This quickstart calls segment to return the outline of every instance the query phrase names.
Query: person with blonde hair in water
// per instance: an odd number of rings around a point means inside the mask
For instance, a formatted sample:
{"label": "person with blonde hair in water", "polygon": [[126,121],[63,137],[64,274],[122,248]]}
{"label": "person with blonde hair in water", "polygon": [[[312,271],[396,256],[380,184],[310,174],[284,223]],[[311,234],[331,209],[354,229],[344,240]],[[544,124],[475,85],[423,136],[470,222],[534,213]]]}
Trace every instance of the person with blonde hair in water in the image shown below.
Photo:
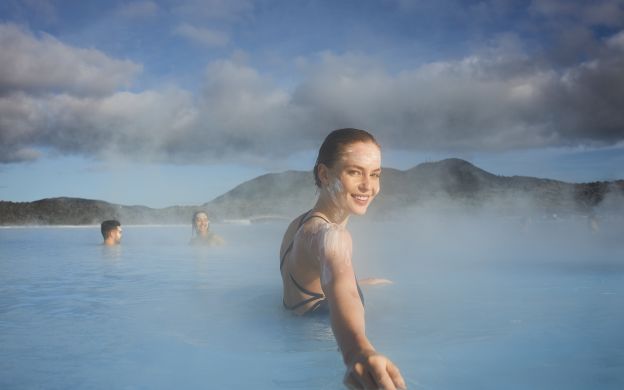
{"label": "person with blonde hair in water", "polygon": [[391,360],[377,352],[366,336],[363,297],[355,276],[352,261],[352,238],[346,226],[350,215],[363,215],[380,190],[381,158],[380,146],[371,134],[363,130],[347,128],[335,130],[328,135],[321,146],[314,169],[314,178],[319,191],[318,199],[314,207],[291,222],[285,233],[280,250],[280,268],[283,284],[283,304],[286,309],[303,316],[325,313],[329,314],[331,326],[346,366],[344,384],[351,389],[386,389],[407,388],[399,370]]}
{"label": "person with blonde hair in water", "polygon": [[190,242],[191,245],[208,245],[206,246],[220,245],[224,244],[223,238],[210,231],[210,221],[206,212],[201,210],[194,213],[192,217],[192,236]]}

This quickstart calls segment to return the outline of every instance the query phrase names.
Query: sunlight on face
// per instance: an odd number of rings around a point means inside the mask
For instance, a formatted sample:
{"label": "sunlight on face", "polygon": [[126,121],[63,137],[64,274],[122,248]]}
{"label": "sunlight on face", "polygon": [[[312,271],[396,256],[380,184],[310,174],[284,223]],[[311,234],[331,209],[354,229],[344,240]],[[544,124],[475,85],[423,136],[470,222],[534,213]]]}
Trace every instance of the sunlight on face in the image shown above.
{"label": "sunlight on face", "polygon": [[357,142],[347,146],[343,152],[340,159],[331,170],[332,173],[328,188],[332,200],[338,207],[351,214],[361,215],[365,213],[369,205],[380,190],[381,158],[380,148],[372,142]]}
{"label": "sunlight on face", "polygon": [[121,242],[123,230],[122,230],[121,226],[117,226],[117,227],[111,230],[109,234],[109,237],[112,238],[112,242],[115,244],[120,244]]}
{"label": "sunlight on face", "polygon": [[346,147],[341,156],[341,163],[346,164],[355,165],[372,170],[381,169],[381,153],[378,146],[371,142],[357,142]]}

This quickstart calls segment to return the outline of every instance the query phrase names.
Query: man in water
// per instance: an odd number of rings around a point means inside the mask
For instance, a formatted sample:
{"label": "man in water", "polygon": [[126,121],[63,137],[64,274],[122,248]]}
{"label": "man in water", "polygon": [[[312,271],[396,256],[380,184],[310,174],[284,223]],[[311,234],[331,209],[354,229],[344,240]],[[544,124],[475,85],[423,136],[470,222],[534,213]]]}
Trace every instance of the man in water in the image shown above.
{"label": "man in water", "polygon": [[122,237],[122,230],[120,222],[116,220],[107,220],[101,223],[101,232],[104,240],[103,244],[107,246],[119,245]]}

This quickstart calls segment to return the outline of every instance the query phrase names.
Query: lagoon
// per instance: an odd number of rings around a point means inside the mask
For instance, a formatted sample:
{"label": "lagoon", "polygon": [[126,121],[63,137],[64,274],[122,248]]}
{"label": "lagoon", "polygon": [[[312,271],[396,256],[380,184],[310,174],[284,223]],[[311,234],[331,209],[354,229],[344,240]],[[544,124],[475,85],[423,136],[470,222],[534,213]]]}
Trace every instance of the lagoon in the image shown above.
{"label": "lagoon", "polygon": [[[188,246],[191,226],[124,226],[123,245],[113,248],[102,247],[99,227],[25,227],[0,229],[0,389],[153,389],[192,388],[281,389],[340,389],[344,368],[327,319],[298,318],[282,309],[278,251],[286,221],[248,224],[213,223],[212,228],[227,240],[224,247],[202,248]],[[386,286],[363,286],[366,302],[367,334],[377,348],[397,362],[411,389],[624,389],[624,265],[624,225],[620,219],[603,220],[599,231],[591,231],[582,218],[563,220],[550,219],[527,221],[510,218],[446,217],[415,213],[398,221],[374,221],[367,217],[351,221],[357,277],[385,277],[395,282]]]}

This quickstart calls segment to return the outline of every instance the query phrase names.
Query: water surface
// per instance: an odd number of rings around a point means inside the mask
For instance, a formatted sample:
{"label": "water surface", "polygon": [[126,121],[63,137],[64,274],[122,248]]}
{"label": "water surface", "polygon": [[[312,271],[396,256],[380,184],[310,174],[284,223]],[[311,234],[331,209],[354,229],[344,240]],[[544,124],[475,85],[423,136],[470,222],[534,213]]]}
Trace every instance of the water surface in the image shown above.
{"label": "water surface", "polygon": [[[189,226],[141,227],[125,226],[122,246],[103,248],[98,227],[68,228],[0,228],[0,389],[162,389],[177,388],[340,389],[344,369],[327,320],[297,318],[282,309],[278,251],[285,222],[244,225],[212,224],[228,243],[221,248],[188,247]],[[533,221],[529,227],[511,219],[480,220],[472,218],[457,220],[423,218],[378,222],[365,218],[352,221],[355,261],[359,277],[379,276],[394,280],[391,286],[364,286],[367,309],[367,332],[374,345],[397,362],[412,389],[624,389],[624,251],[621,222],[605,222],[598,233],[589,231],[581,221]]]}

